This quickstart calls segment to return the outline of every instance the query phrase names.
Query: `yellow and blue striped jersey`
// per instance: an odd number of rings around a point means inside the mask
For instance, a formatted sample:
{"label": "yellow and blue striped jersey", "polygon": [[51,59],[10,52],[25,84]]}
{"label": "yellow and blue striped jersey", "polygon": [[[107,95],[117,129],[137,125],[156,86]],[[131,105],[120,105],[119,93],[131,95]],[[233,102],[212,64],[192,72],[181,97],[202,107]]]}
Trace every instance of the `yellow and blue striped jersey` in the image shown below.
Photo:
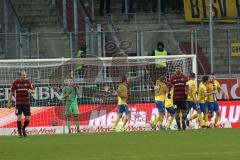
{"label": "yellow and blue striped jersey", "polygon": [[168,92],[167,85],[163,82],[162,82],[159,80],[156,81],[155,92],[155,100],[158,101],[163,101],[161,102],[165,101],[166,93]]}
{"label": "yellow and blue striped jersey", "polygon": [[[210,93],[216,91],[216,87],[214,83],[212,82],[208,82],[206,85],[207,93]],[[210,102],[214,102],[216,99],[216,94],[210,94],[209,96],[208,94],[206,101]]]}
{"label": "yellow and blue striped jersey", "polygon": [[194,101],[196,98],[196,85],[194,80],[189,80],[187,83],[189,92],[190,92],[187,97],[187,101]]}
{"label": "yellow and blue striped jersey", "polygon": [[198,97],[198,103],[205,103],[206,101],[206,96],[205,95],[207,91],[206,88],[205,84],[201,83],[199,84]]}
{"label": "yellow and blue striped jersey", "polygon": [[169,99],[167,95],[166,97],[165,102],[165,108],[169,108],[174,106],[173,101],[173,88],[170,93],[171,95]]}
{"label": "yellow and blue striped jersey", "polygon": [[118,98],[118,105],[127,104],[128,92],[128,88],[127,84],[123,83],[122,83],[118,86],[117,90]]}

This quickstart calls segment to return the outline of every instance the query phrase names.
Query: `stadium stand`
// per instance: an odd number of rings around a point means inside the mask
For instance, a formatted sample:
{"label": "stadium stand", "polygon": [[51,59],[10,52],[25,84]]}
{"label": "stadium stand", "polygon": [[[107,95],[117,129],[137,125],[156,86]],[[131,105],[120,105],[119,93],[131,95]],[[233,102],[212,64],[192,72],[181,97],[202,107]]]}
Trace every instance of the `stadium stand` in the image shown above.
{"label": "stadium stand", "polygon": [[[184,15],[174,13],[170,11],[162,15],[159,19],[159,15],[147,13],[141,14],[131,14],[128,16],[122,14],[116,13],[111,13],[110,15],[103,17],[96,17],[97,22],[102,24],[103,28],[108,31],[116,31],[114,28],[118,29],[117,31],[134,30],[144,31],[145,30],[161,30],[174,29],[179,30],[183,29],[196,30],[197,34],[196,36],[198,45],[197,46],[197,50],[199,55],[198,58],[200,62],[210,62],[210,49],[209,42],[210,44],[209,36],[208,23],[190,23],[185,21]],[[238,26],[234,23],[214,23],[213,38],[214,64],[214,71],[218,74],[228,74],[230,73],[235,74],[239,74],[239,69],[238,65],[239,57],[231,57],[230,54],[231,51],[230,46],[231,42],[235,42],[239,39],[238,32],[239,31]],[[149,36],[146,40],[147,42],[151,41],[151,44],[146,44],[146,53],[142,53],[142,55],[146,55],[148,50],[150,50],[154,47],[153,43],[157,41],[156,39],[163,40],[162,36],[166,42],[166,47],[175,50],[169,52],[176,54],[180,54],[185,53],[185,51],[189,49],[190,45],[189,33],[183,32],[176,32],[167,35],[167,39],[164,35],[159,35]],[[204,70],[200,71],[200,73],[209,73],[209,64],[201,65],[206,66]],[[121,9],[121,6],[117,3],[112,10],[116,11]],[[98,9],[95,9],[96,13],[98,13]],[[129,35],[128,39],[132,39]]]}
{"label": "stadium stand", "polygon": [[[48,0],[44,1],[34,0],[30,1],[26,0],[8,0],[17,16],[19,20],[20,25],[22,25],[21,29],[20,42],[17,47],[19,53],[13,56],[13,47],[8,47],[8,54],[4,55],[3,51],[5,50],[4,45],[1,43],[1,58],[46,58],[69,57],[74,56],[76,50],[87,43],[87,52],[93,54],[100,52],[105,49],[105,46],[100,46],[110,41],[114,41],[118,44],[125,40],[131,41],[131,49],[125,51],[134,55],[147,55],[156,45],[157,41],[164,41],[169,52],[173,54],[188,54],[186,50],[189,50],[190,40],[190,34],[191,30],[196,29],[197,48],[199,48],[195,50],[200,52],[199,61],[205,62],[205,56],[210,63],[210,53],[209,38],[208,23],[187,23],[183,14],[179,13],[170,2],[166,4],[166,8],[163,13],[153,13],[150,3],[147,11],[142,13],[137,13],[138,9],[137,1],[133,6],[132,13],[122,14],[122,0],[116,0],[110,4],[110,13],[100,16],[100,0],[94,1],[94,11],[92,13],[91,2],[86,0],[78,0],[78,10],[79,16],[78,27],[78,31],[85,32],[95,31],[99,32],[103,31],[109,33],[88,36],[91,42],[87,42],[86,33],[80,33],[77,39],[74,32],[73,1],[67,1],[67,10],[68,24],[64,27],[63,20],[63,14],[62,1]],[[231,73],[236,74],[239,72],[238,62],[240,58],[230,56],[231,49],[230,44],[235,41],[239,40],[238,27],[237,23],[214,23],[213,41],[214,61],[214,71],[218,74],[227,74]],[[145,33],[145,31],[151,31],[172,30],[173,28],[179,32],[165,33]],[[137,41],[141,33],[139,32],[144,32],[144,37],[143,42]],[[110,56],[107,52],[97,56]],[[123,34],[124,31],[137,31],[138,33],[130,32]],[[85,19],[87,16],[90,20],[88,25]],[[95,41],[99,41],[98,46],[93,45]],[[180,30],[188,30],[189,32],[181,32]],[[8,33],[13,32],[9,30]],[[115,32],[114,34],[109,32]]]}
{"label": "stadium stand", "polygon": [[[44,1],[34,0],[30,1],[26,0],[12,0],[15,9],[20,20],[25,28],[29,28],[31,33],[39,33],[37,34],[31,34],[31,58],[36,58],[40,55],[40,58],[46,57],[53,58],[59,56],[60,53],[64,57],[70,53],[69,46],[70,37],[66,34],[60,32],[63,32],[63,28],[61,24],[61,21],[56,8],[50,1]],[[37,47],[37,38],[39,38],[39,52],[38,54]],[[22,58],[27,58],[26,56]]]}

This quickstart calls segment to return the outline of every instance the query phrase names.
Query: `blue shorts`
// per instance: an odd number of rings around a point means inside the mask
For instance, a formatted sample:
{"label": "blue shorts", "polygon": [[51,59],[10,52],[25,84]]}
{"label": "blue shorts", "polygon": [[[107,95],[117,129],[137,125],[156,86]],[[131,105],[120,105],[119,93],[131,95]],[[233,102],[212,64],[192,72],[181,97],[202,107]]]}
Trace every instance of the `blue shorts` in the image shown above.
{"label": "blue shorts", "polygon": [[118,114],[123,114],[123,113],[127,114],[130,113],[129,108],[127,104],[121,104],[123,105],[118,105]]}
{"label": "blue shorts", "polygon": [[214,107],[217,112],[219,109],[219,105],[217,100],[215,100],[214,103]]}
{"label": "blue shorts", "polygon": [[197,104],[195,102],[191,101],[187,101],[187,104],[188,110],[191,110],[192,107],[194,110],[198,110],[199,109],[199,105],[198,107]]}
{"label": "blue shorts", "polygon": [[217,111],[219,110],[219,106],[217,101],[213,101],[215,102],[207,102],[208,109],[210,113],[214,113],[212,112]]}
{"label": "blue shorts", "polygon": [[207,109],[206,103],[199,103],[200,109],[203,113],[206,113],[206,109]]}
{"label": "blue shorts", "polygon": [[164,103],[161,101],[155,101],[156,106],[159,112],[165,114],[165,110]]}
{"label": "blue shorts", "polygon": [[171,115],[169,116],[174,116],[175,112],[175,111],[174,107],[169,107],[171,108],[166,108],[167,112]]}

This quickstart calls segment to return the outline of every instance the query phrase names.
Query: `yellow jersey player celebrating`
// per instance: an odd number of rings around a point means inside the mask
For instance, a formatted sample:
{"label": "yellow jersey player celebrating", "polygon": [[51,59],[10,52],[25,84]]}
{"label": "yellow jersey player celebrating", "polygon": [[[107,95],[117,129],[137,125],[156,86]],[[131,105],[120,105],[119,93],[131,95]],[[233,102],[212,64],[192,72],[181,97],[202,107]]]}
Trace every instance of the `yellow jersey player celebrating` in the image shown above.
{"label": "yellow jersey player celebrating", "polygon": [[223,93],[226,99],[227,98],[228,98],[227,94],[223,91],[218,81],[216,80],[215,79],[215,75],[213,72],[210,76],[210,82],[206,85],[207,89],[207,92],[213,92],[216,94],[209,95],[207,98],[207,104],[209,112],[209,117],[213,117],[214,111],[216,114],[214,121],[214,127],[217,127],[218,122],[220,115],[219,106],[217,100],[217,96],[216,98],[217,91],[219,92],[223,92]]}
{"label": "yellow jersey player celebrating", "polygon": [[168,91],[168,89],[166,83],[164,81],[165,77],[163,76],[161,76],[159,80],[156,81],[155,90],[155,103],[158,110],[159,115],[157,116],[151,124],[151,128],[154,130],[156,130],[156,126],[158,123],[159,121],[159,128],[161,129],[165,128],[162,126],[162,122],[164,118],[165,112],[164,102],[166,97],[166,95]]}
{"label": "yellow jersey player celebrating", "polygon": [[195,73],[190,73],[189,77],[190,79],[187,83],[188,87],[187,96],[187,106],[189,111],[189,113],[192,108],[196,111],[197,111],[197,114],[192,115],[187,121],[187,125],[189,128],[189,121],[193,121],[191,120],[198,118],[199,122],[199,126],[202,127],[203,123],[203,119],[201,113],[201,111],[198,105],[197,106],[197,102],[196,91],[197,91],[195,81]]}
{"label": "yellow jersey player celebrating", "polygon": [[203,128],[207,128],[208,126],[208,115],[207,111],[206,100],[207,96],[215,94],[213,93],[215,92],[210,92],[208,93],[207,91],[206,84],[210,83],[209,82],[209,76],[203,76],[202,81],[199,85],[198,96],[198,101],[200,108],[201,112],[203,112],[204,116],[204,121],[205,121],[203,126],[201,127]]}
{"label": "yellow jersey player celebrating", "polygon": [[173,89],[171,89],[170,94],[167,95],[165,101],[165,107],[170,116],[169,117],[167,126],[166,130],[171,130],[170,127],[174,119],[174,113],[175,115],[174,109],[175,111],[173,101]]}
{"label": "yellow jersey player celebrating", "polygon": [[116,130],[116,126],[117,126],[119,122],[122,117],[123,113],[125,113],[125,117],[123,121],[123,123],[121,127],[120,131],[125,131],[125,126],[130,117],[130,113],[129,108],[127,102],[128,96],[130,95],[129,92],[127,80],[128,79],[124,76],[122,79],[122,83],[118,86],[117,90],[118,100],[118,116],[114,123],[113,128],[112,126],[112,131],[114,131]]}

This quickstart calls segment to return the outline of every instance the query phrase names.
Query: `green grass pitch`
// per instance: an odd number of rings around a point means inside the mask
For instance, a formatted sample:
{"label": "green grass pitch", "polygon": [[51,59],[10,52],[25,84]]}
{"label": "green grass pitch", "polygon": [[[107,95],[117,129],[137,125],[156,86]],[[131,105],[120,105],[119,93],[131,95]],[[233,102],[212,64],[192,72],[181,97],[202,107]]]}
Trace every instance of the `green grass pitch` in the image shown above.
{"label": "green grass pitch", "polygon": [[203,129],[201,130],[188,130],[179,132],[177,131],[166,131],[144,132],[107,133],[76,134],[66,135],[53,135],[31,136],[20,139],[15,136],[0,136],[0,160],[79,160],[169,160],[209,160],[240,160],[240,129]]}

